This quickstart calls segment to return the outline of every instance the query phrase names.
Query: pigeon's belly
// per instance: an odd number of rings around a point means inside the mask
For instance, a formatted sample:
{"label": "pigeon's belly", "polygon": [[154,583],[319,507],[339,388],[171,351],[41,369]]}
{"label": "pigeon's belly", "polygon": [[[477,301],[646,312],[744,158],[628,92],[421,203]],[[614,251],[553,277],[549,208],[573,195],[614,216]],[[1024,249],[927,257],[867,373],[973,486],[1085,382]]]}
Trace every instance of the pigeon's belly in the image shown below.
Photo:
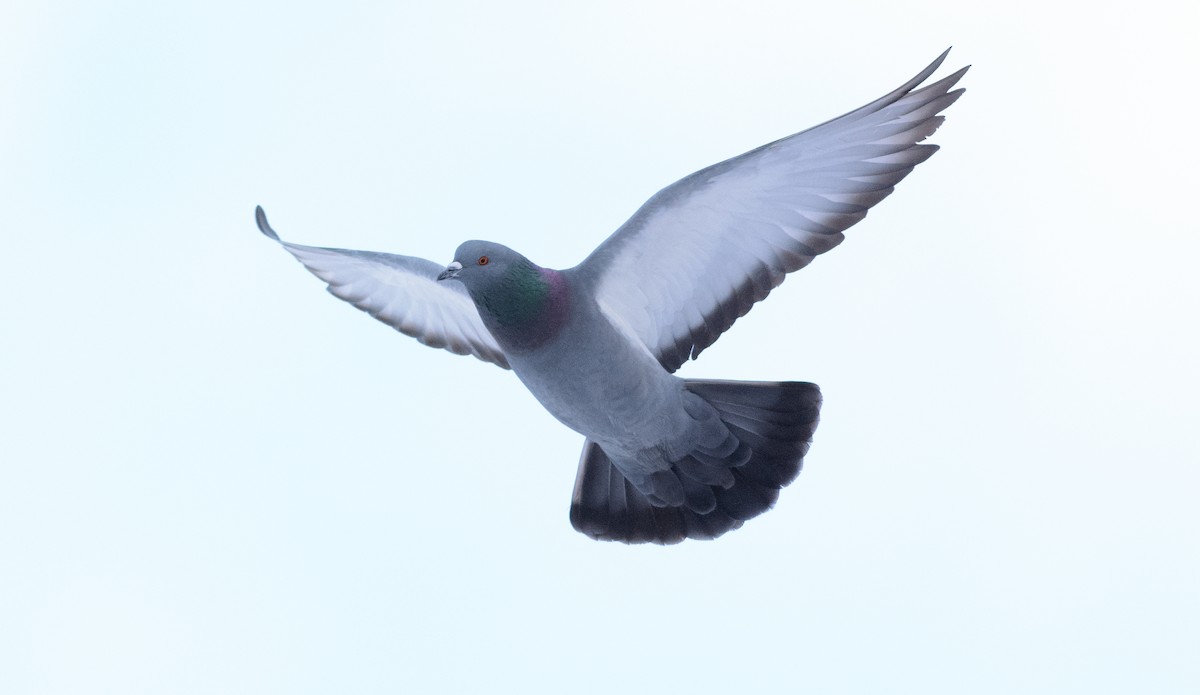
{"label": "pigeon's belly", "polygon": [[636,451],[653,447],[673,448],[672,443],[687,436],[692,423],[683,406],[683,381],[669,373],[640,345],[635,345],[604,322],[606,330],[590,331],[587,340],[573,340],[574,331],[567,330],[542,349],[525,354],[508,354],[509,362],[515,373],[549,412],[566,425],[611,450]]}

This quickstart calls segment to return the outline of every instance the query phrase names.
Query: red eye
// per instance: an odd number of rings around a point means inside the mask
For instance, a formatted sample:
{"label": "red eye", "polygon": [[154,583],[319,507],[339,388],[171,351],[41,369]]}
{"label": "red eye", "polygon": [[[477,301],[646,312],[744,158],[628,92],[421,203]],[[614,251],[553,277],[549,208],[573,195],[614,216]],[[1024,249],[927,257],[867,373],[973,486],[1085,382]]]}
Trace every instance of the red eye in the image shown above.
{"label": "red eye", "polygon": [[484,266],[489,263],[489,259],[486,255],[480,257],[477,262],[479,266]]}

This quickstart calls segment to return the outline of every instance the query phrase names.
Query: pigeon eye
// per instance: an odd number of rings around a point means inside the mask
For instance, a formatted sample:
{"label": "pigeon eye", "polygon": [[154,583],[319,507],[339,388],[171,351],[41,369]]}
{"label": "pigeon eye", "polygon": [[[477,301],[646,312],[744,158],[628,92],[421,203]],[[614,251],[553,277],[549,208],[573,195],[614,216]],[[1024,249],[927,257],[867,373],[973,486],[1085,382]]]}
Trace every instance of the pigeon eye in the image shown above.
{"label": "pigeon eye", "polygon": [[483,266],[487,265],[490,261],[488,256],[485,255],[480,257],[477,262],[479,266]]}

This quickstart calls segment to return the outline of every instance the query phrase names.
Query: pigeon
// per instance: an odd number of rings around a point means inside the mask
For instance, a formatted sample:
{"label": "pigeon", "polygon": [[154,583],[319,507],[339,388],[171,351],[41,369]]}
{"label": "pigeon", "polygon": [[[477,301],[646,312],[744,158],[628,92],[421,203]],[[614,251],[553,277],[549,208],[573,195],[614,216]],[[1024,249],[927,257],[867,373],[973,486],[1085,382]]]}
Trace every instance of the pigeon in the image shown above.
{"label": "pigeon", "polygon": [[517,251],[491,241],[462,242],[448,266],[403,255],[300,245],[282,241],[258,206],[257,226],[327,284],[330,293],[424,344],[509,368],[556,419],[585,437],[569,513],[572,527],[595,540],[674,545],[686,539],[716,539],[775,506],[781,490],[798,476],[818,422],[822,393],[814,383],[685,379],[673,373],[697,356],[787,277],[842,242],[844,230],[858,222],[938,147],[921,143],[943,123],[943,113],[964,91],[953,88],[970,66],[922,87],[945,59],[948,50],[915,77],[887,95],[835,119],[693,173],[658,192],[578,265],[561,270],[542,267]]}

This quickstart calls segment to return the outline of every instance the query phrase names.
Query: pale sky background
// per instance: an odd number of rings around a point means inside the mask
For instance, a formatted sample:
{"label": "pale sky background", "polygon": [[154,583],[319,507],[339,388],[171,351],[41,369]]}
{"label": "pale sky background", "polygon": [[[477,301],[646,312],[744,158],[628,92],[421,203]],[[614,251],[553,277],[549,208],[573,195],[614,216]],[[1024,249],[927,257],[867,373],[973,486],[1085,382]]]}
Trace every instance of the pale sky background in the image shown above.
{"label": "pale sky background", "polygon": [[[7,2],[0,11],[0,227],[6,259],[0,303],[0,688],[4,694],[252,694],[472,692],[1153,693],[1200,693],[1200,473],[1197,75],[1200,16],[1193,3],[516,3]],[[813,380],[827,400],[806,469],[773,511],[718,541],[660,548],[595,543],[570,529],[567,510],[582,438],[551,419],[508,371],[419,345],[339,301],[253,226],[256,203],[291,241],[419,255],[445,263],[464,238],[501,240],[546,266],[573,266],[658,189],[697,169],[858,107],[906,81],[949,45],[955,46],[939,75],[974,64],[935,141],[943,147],[829,254],[790,279],[682,374],[692,377]]]}

